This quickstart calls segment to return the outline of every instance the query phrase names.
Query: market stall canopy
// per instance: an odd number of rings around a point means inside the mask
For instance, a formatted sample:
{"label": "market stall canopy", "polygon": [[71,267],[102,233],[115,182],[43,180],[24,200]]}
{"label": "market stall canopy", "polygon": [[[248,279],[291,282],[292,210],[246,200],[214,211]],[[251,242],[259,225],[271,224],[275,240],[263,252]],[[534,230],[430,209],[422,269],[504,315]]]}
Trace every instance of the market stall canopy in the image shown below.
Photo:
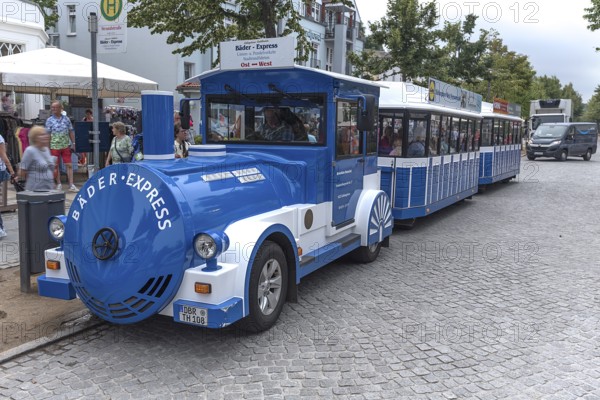
{"label": "market stall canopy", "polygon": [[[91,97],[92,88],[91,75],[91,60],[56,48],[47,48],[20,53],[13,55],[0,57],[0,91],[8,92],[13,90],[17,93],[25,93],[49,95],[53,97],[58,95]],[[97,62],[98,86],[98,98],[122,98],[140,97],[141,90],[158,90],[158,83],[102,63]]]}

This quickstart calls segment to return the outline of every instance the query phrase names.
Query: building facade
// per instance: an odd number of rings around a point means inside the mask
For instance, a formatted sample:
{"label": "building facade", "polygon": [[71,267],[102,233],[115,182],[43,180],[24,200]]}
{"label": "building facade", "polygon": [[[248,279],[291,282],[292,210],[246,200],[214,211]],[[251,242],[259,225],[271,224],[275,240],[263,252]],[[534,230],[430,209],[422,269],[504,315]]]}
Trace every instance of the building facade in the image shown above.
{"label": "building facade", "polygon": [[[0,56],[7,56],[37,49],[45,48],[48,37],[44,29],[44,18],[42,13],[37,5],[25,0],[0,0]],[[10,95],[14,110],[23,118],[30,119],[37,117],[39,110],[44,108],[42,96],[36,95],[28,95],[15,92],[16,87]],[[18,82],[14,82],[18,86]]]}

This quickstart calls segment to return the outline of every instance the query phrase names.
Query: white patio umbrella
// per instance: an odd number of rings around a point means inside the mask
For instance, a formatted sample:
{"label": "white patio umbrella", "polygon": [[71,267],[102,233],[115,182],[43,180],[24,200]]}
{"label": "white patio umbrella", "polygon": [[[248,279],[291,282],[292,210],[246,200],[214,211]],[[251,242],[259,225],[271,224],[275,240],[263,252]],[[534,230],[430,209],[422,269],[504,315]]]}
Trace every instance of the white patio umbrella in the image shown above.
{"label": "white patio umbrella", "polygon": [[[53,97],[60,95],[87,97],[91,97],[91,60],[56,48],[46,48],[8,56],[0,57],[0,91],[14,91],[18,93],[43,94]],[[155,82],[108,65],[98,62],[97,66],[98,76],[98,98],[139,97],[142,90],[157,90],[159,85]]]}

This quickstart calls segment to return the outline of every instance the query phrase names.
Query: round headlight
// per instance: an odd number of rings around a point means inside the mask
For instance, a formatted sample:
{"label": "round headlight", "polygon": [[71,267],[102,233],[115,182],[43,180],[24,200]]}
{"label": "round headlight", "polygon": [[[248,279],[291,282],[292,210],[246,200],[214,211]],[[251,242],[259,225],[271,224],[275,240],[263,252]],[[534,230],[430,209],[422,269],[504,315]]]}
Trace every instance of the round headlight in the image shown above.
{"label": "round headlight", "polygon": [[49,222],[49,231],[52,238],[58,241],[62,240],[63,237],[65,232],[65,226],[63,220],[58,217],[52,217]]}
{"label": "round headlight", "polygon": [[217,253],[217,245],[214,239],[209,235],[204,233],[197,236],[194,242],[195,252],[201,257],[205,259],[209,259],[214,257]]}

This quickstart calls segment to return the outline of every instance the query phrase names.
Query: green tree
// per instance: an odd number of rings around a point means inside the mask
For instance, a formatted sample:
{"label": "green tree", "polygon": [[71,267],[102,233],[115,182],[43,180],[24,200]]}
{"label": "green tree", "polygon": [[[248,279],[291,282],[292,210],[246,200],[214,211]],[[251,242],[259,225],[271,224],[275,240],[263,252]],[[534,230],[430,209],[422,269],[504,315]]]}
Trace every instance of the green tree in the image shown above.
{"label": "green tree", "polygon": [[580,121],[584,111],[584,107],[582,97],[574,88],[572,83],[570,82],[562,88],[561,93],[561,97],[559,98],[566,99],[571,99],[572,103],[573,121]]}
{"label": "green tree", "polygon": [[513,103],[521,105],[522,113],[526,115],[529,109],[530,92],[535,73],[527,56],[509,50],[496,31],[491,31],[488,40],[488,48],[482,58],[482,62],[489,68],[484,78],[476,83],[464,85],[466,88],[482,95],[485,101],[492,102],[494,97],[501,98]]}
{"label": "green tree", "polygon": [[385,58],[373,51],[368,50],[358,54],[350,54],[349,59],[355,70],[357,76],[370,76],[384,73],[398,67],[404,81],[429,76],[435,69],[436,33],[434,29],[437,23],[437,12],[435,2],[431,0],[420,5],[418,0],[388,0],[386,16],[379,21],[369,24],[373,46],[377,48],[382,47],[387,50],[388,54]]}
{"label": "green tree", "polygon": [[533,83],[532,88],[531,95],[531,99],[557,99],[561,98],[562,92],[562,86],[559,78],[554,75],[550,77],[544,75],[542,76],[536,76]]}
{"label": "green tree", "polygon": [[[586,14],[584,14],[584,18],[588,20],[590,24],[586,27],[590,30],[593,31],[600,29],[600,0],[591,0],[592,6],[593,7],[585,8]],[[597,47],[596,50],[600,52],[600,47]]]}
{"label": "green tree", "polygon": [[[204,52],[228,40],[245,40],[277,37],[277,23],[284,20],[284,28],[280,36],[286,36],[297,33],[297,60],[307,60],[313,48],[300,23],[301,16],[291,0],[184,0],[132,0],[133,7],[128,13],[128,25],[134,27],[148,27],[152,34],[168,34],[166,43],[182,45],[172,52],[187,56],[196,51]],[[337,0],[338,2],[353,7],[351,0]],[[311,0],[301,0],[300,5],[309,4]]]}
{"label": "green tree", "polygon": [[585,111],[582,118],[585,121],[593,121],[600,122],[600,85],[597,86],[593,95],[588,103]]}
{"label": "green tree", "polygon": [[473,14],[469,14],[461,24],[461,22],[453,23],[445,22],[443,29],[438,32],[438,37],[443,46],[439,48],[438,69],[436,76],[440,79],[461,86],[465,83],[473,84],[487,77],[490,66],[488,58],[483,57],[488,49],[488,36],[489,32],[485,30],[480,30],[479,38],[475,41],[471,41],[475,29],[477,17]]}
{"label": "green tree", "polygon": [[46,30],[55,25],[59,17],[58,13],[55,13],[54,10],[57,0],[33,0],[31,1],[39,6],[44,17],[45,29]]}

